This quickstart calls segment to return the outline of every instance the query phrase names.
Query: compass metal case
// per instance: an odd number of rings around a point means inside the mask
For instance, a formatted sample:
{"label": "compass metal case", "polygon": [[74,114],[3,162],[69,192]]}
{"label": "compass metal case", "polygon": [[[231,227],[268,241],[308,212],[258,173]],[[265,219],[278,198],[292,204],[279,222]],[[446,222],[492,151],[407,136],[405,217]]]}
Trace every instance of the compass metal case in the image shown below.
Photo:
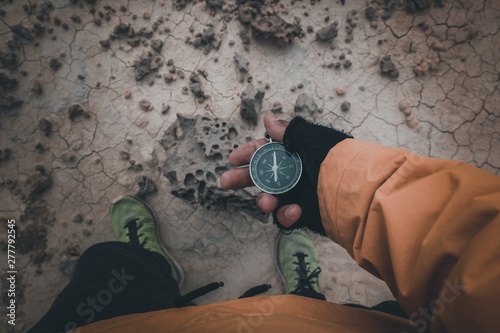
{"label": "compass metal case", "polygon": [[250,162],[249,169],[252,181],[261,191],[272,194],[280,194],[290,190],[299,182],[302,172],[302,163],[299,154],[287,152],[282,143],[271,141],[258,149],[253,155]]}

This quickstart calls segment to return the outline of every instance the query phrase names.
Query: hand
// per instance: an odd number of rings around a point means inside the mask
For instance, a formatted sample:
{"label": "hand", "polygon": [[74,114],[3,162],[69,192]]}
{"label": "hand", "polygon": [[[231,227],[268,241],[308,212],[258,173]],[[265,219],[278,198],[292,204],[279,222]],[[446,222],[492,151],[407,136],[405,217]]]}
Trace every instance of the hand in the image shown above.
{"label": "hand", "polygon": [[[226,189],[239,189],[247,187],[254,186],[249,172],[248,167],[243,167],[229,170],[224,173],[220,179],[221,186]],[[235,166],[241,166],[248,165],[254,152],[263,145],[267,143],[267,140],[263,138],[249,142],[239,147],[232,152],[229,157],[229,162]],[[268,113],[264,118],[264,124],[267,132],[274,141],[282,142],[284,134],[289,122],[280,119],[272,113]],[[283,226],[288,227],[292,226],[302,215],[302,208],[297,204],[289,204],[281,207],[277,210],[276,215],[277,219]],[[257,198],[257,205],[264,213],[272,213],[278,206],[278,198],[270,194],[264,193],[260,193]]]}

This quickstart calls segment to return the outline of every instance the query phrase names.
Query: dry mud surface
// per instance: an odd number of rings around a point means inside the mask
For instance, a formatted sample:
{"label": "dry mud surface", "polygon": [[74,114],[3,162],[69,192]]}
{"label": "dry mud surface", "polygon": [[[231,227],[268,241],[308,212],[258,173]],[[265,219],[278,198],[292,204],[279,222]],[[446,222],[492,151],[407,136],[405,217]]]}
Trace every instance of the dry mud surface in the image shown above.
{"label": "dry mud surface", "polygon": [[[4,0],[0,2],[0,212],[4,229],[8,218],[17,220],[18,317],[15,331],[24,332],[46,312],[54,298],[67,282],[75,261],[91,244],[116,239],[108,215],[109,202],[125,193],[139,194],[155,207],[160,218],[162,240],[180,262],[186,274],[184,293],[212,281],[224,281],[225,287],[197,300],[198,305],[236,298],[249,288],[264,283],[272,284],[271,294],[283,294],[284,287],[274,265],[274,244],[278,230],[254,209],[255,190],[227,192],[218,188],[218,177],[228,166],[228,153],[242,143],[263,136],[262,117],[269,110],[288,120],[299,114],[313,121],[348,131],[356,138],[393,147],[404,148],[421,155],[463,161],[500,175],[500,2],[493,0],[427,0],[323,1],[146,0],[130,1],[61,0],[41,1]],[[326,239],[311,234],[318,251],[321,265],[320,288],[329,301],[372,305],[392,297],[383,283],[357,267],[344,250]],[[6,259],[6,235],[2,230],[1,249]],[[6,317],[2,315],[0,323],[4,328]]]}

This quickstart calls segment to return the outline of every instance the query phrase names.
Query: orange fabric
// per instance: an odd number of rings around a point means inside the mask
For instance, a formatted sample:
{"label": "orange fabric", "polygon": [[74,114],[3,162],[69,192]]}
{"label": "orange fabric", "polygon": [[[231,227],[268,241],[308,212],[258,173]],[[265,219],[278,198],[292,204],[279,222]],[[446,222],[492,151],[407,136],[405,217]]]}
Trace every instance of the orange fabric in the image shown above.
{"label": "orange fabric", "polygon": [[393,149],[348,138],[332,149],[322,165],[319,178],[318,193],[323,224],[329,237],[343,246],[359,265],[386,281],[394,295],[417,325],[401,319],[374,311],[362,310],[293,295],[257,297],[186,308],[166,310],[114,318],[88,325],[73,332],[273,332],[409,332],[430,330],[434,332],[498,332],[500,328],[500,239],[500,178],[463,163],[420,157],[401,149]]}
{"label": "orange fabric", "polygon": [[[323,223],[327,234],[345,248],[361,267],[382,278],[389,286],[393,294],[413,320],[417,322],[420,329],[429,329],[433,332],[500,332],[500,189],[500,178],[467,164],[412,155],[406,150],[389,148],[356,140],[349,139],[342,142],[331,151],[323,163],[320,175],[318,192]],[[435,317],[431,315],[434,306]]]}
{"label": "orange fabric", "polygon": [[182,333],[197,332],[274,332],[343,332],[348,333],[375,332],[386,333],[415,332],[409,321],[374,311],[368,311],[295,295],[283,295],[281,296],[260,296],[199,306],[165,310],[141,314],[137,314],[114,318],[98,322],[72,331],[76,333],[83,333],[90,332],[94,333],[107,332],[133,333],[142,332],[177,332]]}

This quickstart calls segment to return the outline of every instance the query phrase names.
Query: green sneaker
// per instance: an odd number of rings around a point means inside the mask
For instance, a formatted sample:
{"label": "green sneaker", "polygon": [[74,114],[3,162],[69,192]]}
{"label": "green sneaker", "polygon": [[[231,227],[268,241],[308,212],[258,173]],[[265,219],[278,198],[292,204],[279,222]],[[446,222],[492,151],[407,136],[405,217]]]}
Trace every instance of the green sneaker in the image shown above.
{"label": "green sneaker", "polygon": [[139,245],[147,250],[158,253],[165,257],[172,269],[172,275],[175,279],[180,287],[184,279],[184,274],[181,267],[168,252],[165,247],[161,244],[159,235],[158,220],[155,212],[148,204],[139,198],[134,196],[122,196],[113,202],[110,207],[110,217],[115,231],[120,241],[132,243]]}
{"label": "green sneaker", "polygon": [[317,252],[312,242],[305,232],[299,231],[295,231],[287,235],[280,233],[276,246],[276,265],[284,281],[286,288],[286,294],[298,294],[315,298],[324,299],[323,295],[319,293],[318,284],[318,276],[322,269],[318,265]]}

